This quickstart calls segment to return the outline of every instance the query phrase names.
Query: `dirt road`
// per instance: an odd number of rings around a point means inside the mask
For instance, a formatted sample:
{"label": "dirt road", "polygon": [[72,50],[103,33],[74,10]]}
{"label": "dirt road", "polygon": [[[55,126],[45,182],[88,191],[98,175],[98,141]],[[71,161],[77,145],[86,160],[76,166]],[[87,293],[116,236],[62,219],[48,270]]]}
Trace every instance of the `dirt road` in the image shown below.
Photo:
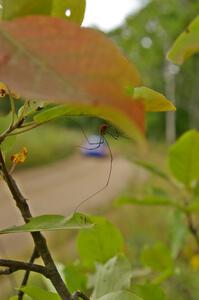
{"label": "dirt road", "polygon": [[[109,168],[109,159],[102,159],[88,158],[79,156],[75,156],[70,159],[45,167],[22,171],[15,174],[16,179],[28,201],[33,215],[48,214],[60,214],[66,216],[73,212],[76,206],[84,199],[101,188],[106,184]],[[80,209],[80,211],[97,213],[99,208],[112,199],[125,187],[128,181],[131,176],[142,176],[139,169],[132,165],[124,159],[118,157],[114,159],[112,172],[109,186],[102,192],[88,200]],[[16,208],[14,203],[10,196],[9,192],[2,181],[0,184],[0,228],[23,223],[20,214]],[[15,257],[27,247],[32,241],[28,234],[13,234],[9,235],[0,235],[0,253],[6,248],[6,254],[9,255],[14,253]]]}

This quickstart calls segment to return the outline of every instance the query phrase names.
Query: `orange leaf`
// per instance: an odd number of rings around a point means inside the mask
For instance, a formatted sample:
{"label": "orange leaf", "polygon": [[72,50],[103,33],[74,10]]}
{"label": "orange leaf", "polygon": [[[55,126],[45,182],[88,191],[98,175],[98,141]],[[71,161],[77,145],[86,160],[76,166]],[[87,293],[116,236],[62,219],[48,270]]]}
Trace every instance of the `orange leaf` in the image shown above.
{"label": "orange leaf", "polygon": [[114,44],[102,33],[96,30],[81,28],[76,24],[52,17],[42,16],[31,16],[8,22],[6,21],[0,22],[0,78],[9,86],[12,91],[15,91],[23,97],[57,103],[73,103],[90,104],[94,106],[106,106],[110,109],[112,107],[123,112],[129,118],[142,130],[144,126],[144,107],[142,103],[134,102],[132,96],[128,95],[127,91],[127,87],[131,86],[135,87],[140,85],[140,77],[135,67],[127,61]]}

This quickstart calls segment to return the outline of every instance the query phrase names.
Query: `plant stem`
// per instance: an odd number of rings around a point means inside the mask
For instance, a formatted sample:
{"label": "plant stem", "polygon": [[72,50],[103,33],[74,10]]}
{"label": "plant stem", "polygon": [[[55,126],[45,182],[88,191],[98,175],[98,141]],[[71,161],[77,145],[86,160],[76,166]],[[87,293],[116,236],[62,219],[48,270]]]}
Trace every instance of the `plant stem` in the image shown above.
{"label": "plant stem", "polygon": [[[27,285],[28,280],[30,275],[31,270],[26,270],[23,280],[22,280],[20,288]],[[36,248],[35,248],[33,252],[29,261],[29,263],[33,264],[36,258],[40,257],[39,256],[37,251]],[[24,292],[20,289],[18,293],[18,300],[23,300]]]}
{"label": "plant stem", "polygon": [[[32,232],[31,234],[35,244],[36,249],[38,253],[42,258],[45,265],[49,273],[49,278],[51,281],[62,300],[71,300],[71,296],[69,291],[66,287],[56,267],[52,257],[50,253],[45,239],[43,235],[39,232]],[[20,211],[25,222],[28,223],[32,216],[28,205],[26,200],[23,196],[18,187],[15,181],[8,171],[6,167],[4,159],[1,150],[0,152],[0,168],[3,174],[4,179],[7,184],[10,191],[16,204]]]}
{"label": "plant stem", "polygon": [[77,291],[73,294],[72,299],[73,300],[78,300],[80,298],[84,300],[89,300],[89,298],[81,292],[79,291]]}
{"label": "plant stem", "polygon": [[3,275],[7,275],[11,274],[20,270],[26,270],[30,272],[31,271],[42,274],[43,275],[47,278],[51,277],[46,267],[39,265],[36,264],[23,262],[19,261],[3,259],[0,259],[0,266],[2,267],[6,267],[6,269],[2,270],[0,270],[0,274]]}
{"label": "plant stem", "polygon": [[187,211],[186,216],[187,220],[188,228],[195,241],[197,245],[199,251],[199,236],[197,228],[195,226],[192,215],[188,212]]}

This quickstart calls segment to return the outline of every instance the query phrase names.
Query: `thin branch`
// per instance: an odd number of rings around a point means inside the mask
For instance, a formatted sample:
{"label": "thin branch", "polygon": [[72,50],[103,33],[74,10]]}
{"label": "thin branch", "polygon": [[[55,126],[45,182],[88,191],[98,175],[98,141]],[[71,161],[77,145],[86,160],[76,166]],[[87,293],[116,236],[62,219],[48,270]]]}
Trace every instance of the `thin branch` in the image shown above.
{"label": "thin branch", "polygon": [[193,237],[197,245],[197,246],[199,250],[199,234],[197,228],[195,226],[192,215],[188,212],[187,211],[186,215],[188,227],[189,231]]}
{"label": "thin branch", "polygon": [[13,98],[9,92],[9,96],[11,108],[12,117],[10,127],[9,126],[10,130],[13,126],[15,121],[16,110],[15,107],[15,102]]}
{"label": "thin branch", "polygon": [[0,266],[2,267],[6,267],[6,269],[2,270],[0,270],[0,275],[7,275],[11,274],[20,270],[25,270],[34,272],[39,273],[43,275],[47,278],[50,278],[50,274],[47,268],[43,266],[36,264],[28,263],[20,261],[10,260],[4,259],[0,259]]}
{"label": "thin branch", "polygon": [[[31,270],[26,270],[24,277],[21,283],[21,287],[24,286],[26,286],[27,285]],[[29,261],[29,263],[33,264],[36,258],[40,257],[39,256],[37,251],[36,248],[35,248],[33,252]],[[23,300],[24,292],[20,289],[19,288],[18,296],[18,300]]]}
{"label": "thin branch", "polygon": [[[45,239],[43,235],[39,232],[32,232],[31,234],[35,244],[36,250],[37,248],[38,253],[42,258],[45,265],[50,275],[50,279],[56,290],[62,300],[71,300],[71,295],[60,275],[57,269],[53,259],[50,253]],[[6,182],[15,202],[21,213],[25,222],[28,223],[32,216],[28,204],[26,200],[20,191],[15,181],[8,171],[6,167],[4,159],[1,150],[0,153],[0,168],[3,174],[5,182]]]}
{"label": "thin branch", "polygon": [[[10,136],[17,135],[31,130],[36,128],[42,125],[40,124],[33,123],[35,124],[31,124],[28,128],[28,125],[25,129],[15,128],[20,130],[19,131],[13,132],[8,135]],[[22,128],[24,128],[23,126]]]}
{"label": "thin branch", "polygon": [[84,300],[90,300],[86,295],[79,291],[77,291],[73,294],[72,299],[73,300],[78,300],[80,298]]}

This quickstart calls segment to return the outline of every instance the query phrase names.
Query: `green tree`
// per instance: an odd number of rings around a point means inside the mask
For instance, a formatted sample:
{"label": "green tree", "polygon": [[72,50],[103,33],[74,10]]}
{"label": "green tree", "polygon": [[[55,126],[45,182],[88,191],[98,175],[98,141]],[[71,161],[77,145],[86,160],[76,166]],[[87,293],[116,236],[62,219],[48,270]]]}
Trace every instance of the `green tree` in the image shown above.
{"label": "green tree", "polygon": [[[143,75],[143,79],[145,84],[165,93],[175,94],[176,102],[178,109],[176,113],[176,126],[178,135],[190,127],[198,128],[198,119],[197,112],[199,107],[198,96],[198,87],[199,83],[197,73],[198,75],[199,58],[196,56],[187,61],[181,68],[167,62],[165,59],[166,54],[172,44],[173,41],[197,14],[199,10],[199,1],[173,0],[151,0],[148,4],[141,9],[138,13],[131,15],[127,18],[123,26],[111,32],[110,36],[130,60],[134,62]],[[149,136],[163,137],[165,129],[165,114],[151,114],[147,115],[149,120],[148,125]],[[174,92],[169,92],[168,89],[172,89],[171,85],[173,85]],[[169,82],[166,75],[170,76]]]}

